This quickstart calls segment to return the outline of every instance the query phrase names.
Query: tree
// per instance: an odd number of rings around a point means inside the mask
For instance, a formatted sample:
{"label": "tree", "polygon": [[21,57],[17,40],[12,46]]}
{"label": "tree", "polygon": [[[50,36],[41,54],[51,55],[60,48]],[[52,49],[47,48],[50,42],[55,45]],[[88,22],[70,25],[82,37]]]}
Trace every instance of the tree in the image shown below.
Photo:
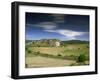
{"label": "tree", "polygon": [[63,56],[60,54],[58,54],[58,56]]}
{"label": "tree", "polygon": [[28,50],[28,53],[32,53],[32,51],[30,50]]}
{"label": "tree", "polygon": [[78,58],[78,62],[85,62],[86,61],[86,57],[85,54],[80,54],[80,56]]}

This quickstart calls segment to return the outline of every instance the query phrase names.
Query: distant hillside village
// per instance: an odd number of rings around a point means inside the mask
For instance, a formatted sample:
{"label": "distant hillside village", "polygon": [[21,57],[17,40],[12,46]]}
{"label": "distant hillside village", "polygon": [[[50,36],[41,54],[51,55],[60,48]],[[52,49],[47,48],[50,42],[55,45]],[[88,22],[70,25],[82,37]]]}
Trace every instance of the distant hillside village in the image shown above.
{"label": "distant hillside village", "polygon": [[89,41],[86,41],[76,40],[62,41],[58,39],[43,39],[39,40],[26,40],[26,45],[29,45],[35,47],[54,47],[65,46],[69,44],[89,44]]}
{"label": "distant hillside village", "polygon": [[29,42],[30,41],[27,41],[27,45],[31,44],[31,45],[40,47],[42,46],[46,46],[50,47],[48,46],[53,47],[59,47],[61,45],[61,41],[57,39],[43,39],[39,40],[33,40]]}

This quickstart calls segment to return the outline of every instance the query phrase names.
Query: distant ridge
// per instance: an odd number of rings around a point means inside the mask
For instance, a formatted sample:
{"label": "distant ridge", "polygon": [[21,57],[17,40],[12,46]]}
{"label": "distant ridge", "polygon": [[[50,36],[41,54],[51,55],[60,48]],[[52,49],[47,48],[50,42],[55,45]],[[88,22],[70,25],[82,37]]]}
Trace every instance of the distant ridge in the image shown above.
{"label": "distant ridge", "polygon": [[67,41],[61,41],[65,44],[84,44],[89,43],[89,41],[77,40],[69,40]]}
{"label": "distant ridge", "polygon": [[39,40],[26,40],[26,43],[33,42],[42,42],[46,43],[48,41],[59,41],[60,43],[67,44],[88,44],[89,42],[90,41],[78,40],[70,40],[62,41],[58,39],[41,39]]}

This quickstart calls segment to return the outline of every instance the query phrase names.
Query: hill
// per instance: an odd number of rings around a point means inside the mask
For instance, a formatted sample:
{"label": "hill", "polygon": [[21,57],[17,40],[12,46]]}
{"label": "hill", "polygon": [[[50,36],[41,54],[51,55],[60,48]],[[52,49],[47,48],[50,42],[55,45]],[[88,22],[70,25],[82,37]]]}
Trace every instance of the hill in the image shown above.
{"label": "hill", "polygon": [[26,40],[26,45],[31,45],[35,47],[45,47],[54,46],[56,42],[59,42],[60,44],[60,46],[66,46],[68,44],[89,44],[89,41],[75,40],[62,41],[58,39],[42,39],[38,40]]}
{"label": "hill", "polygon": [[88,44],[90,42],[88,41],[76,40],[70,40],[68,41],[62,41],[63,44]]}

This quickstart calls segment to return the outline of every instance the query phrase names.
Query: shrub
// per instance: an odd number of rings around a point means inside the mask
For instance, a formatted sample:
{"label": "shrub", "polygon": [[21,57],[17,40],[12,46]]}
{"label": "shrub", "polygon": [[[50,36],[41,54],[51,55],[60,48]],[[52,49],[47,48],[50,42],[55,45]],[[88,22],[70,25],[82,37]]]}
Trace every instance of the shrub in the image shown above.
{"label": "shrub", "polygon": [[27,51],[29,50],[29,46],[27,44],[25,47],[26,52]]}
{"label": "shrub", "polygon": [[89,48],[89,46],[85,46],[88,48]]}
{"label": "shrub", "polygon": [[76,63],[72,63],[68,66],[73,66],[78,65]]}
{"label": "shrub", "polygon": [[80,56],[78,58],[78,62],[85,62],[86,61],[86,57],[85,54],[80,54]]}
{"label": "shrub", "polygon": [[28,64],[25,64],[25,67],[28,68]]}
{"label": "shrub", "polygon": [[37,51],[37,54],[40,54],[40,51]]}
{"label": "shrub", "polygon": [[58,56],[63,56],[60,54],[58,54]]}
{"label": "shrub", "polygon": [[30,50],[28,50],[28,53],[32,53],[32,51]]}
{"label": "shrub", "polygon": [[28,50],[28,47],[25,47],[25,50]]}

